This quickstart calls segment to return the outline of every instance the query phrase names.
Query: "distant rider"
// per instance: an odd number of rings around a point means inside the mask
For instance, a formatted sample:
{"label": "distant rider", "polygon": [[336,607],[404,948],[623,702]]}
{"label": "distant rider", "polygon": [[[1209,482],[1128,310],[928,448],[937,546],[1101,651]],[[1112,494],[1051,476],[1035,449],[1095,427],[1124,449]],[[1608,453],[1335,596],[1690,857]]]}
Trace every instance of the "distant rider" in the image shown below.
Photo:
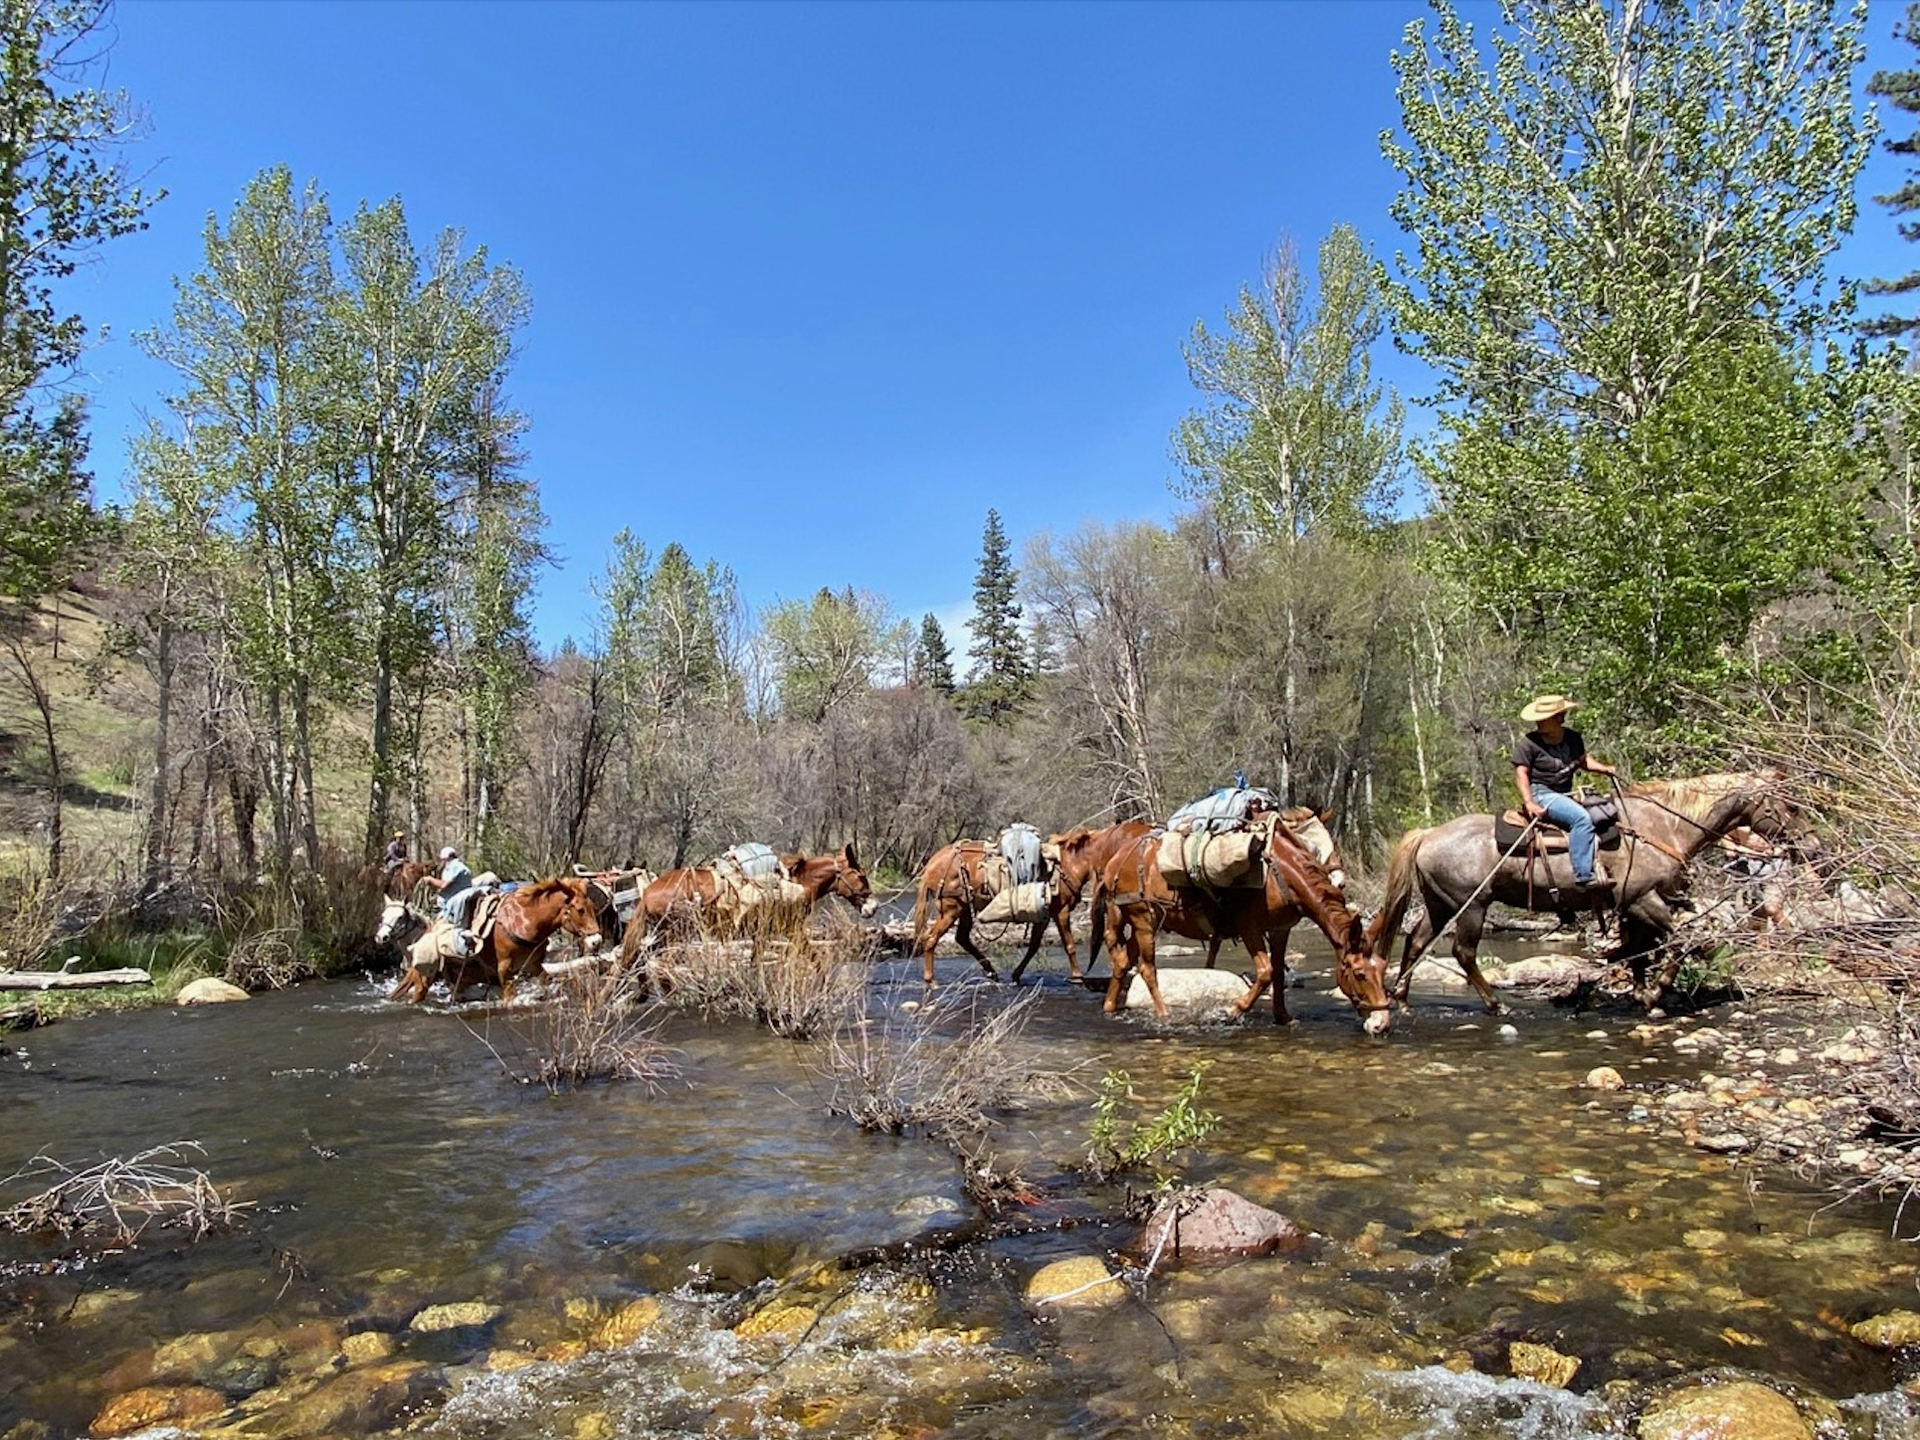
{"label": "distant rider", "polygon": [[392,835],[386,847],[384,855],[384,873],[390,883],[396,873],[408,863],[408,850],[405,831],[396,830]]}
{"label": "distant rider", "polygon": [[1614,766],[1593,760],[1587,753],[1581,733],[1566,726],[1566,717],[1582,703],[1560,694],[1539,695],[1522,709],[1520,718],[1536,726],[1516,743],[1512,757],[1524,813],[1530,818],[1543,816],[1566,831],[1569,838],[1569,854],[1575,886],[1591,891],[1610,887],[1610,880],[1597,870],[1596,833],[1592,818],[1572,793],[1575,774],[1584,771],[1611,776],[1618,774]]}

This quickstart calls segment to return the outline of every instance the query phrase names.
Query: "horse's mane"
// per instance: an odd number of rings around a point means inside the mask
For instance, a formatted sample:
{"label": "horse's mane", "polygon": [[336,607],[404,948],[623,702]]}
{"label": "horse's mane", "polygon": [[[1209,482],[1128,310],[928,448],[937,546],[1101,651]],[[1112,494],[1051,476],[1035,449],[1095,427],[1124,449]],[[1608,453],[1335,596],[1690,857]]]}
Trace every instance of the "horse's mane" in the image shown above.
{"label": "horse's mane", "polygon": [[586,881],[574,877],[554,876],[541,879],[522,887],[517,893],[530,899],[548,892],[559,892],[571,895],[575,885],[585,885]]}
{"label": "horse's mane", "polygon": [[1742,772],[1729,772],[1692,777],[1640,781],[1627,786],[1624,792],[1627,797],[1648,799],[1696,823],[1706,822],[1714,808],[1730,794],[1759,786],[1762,777]]}

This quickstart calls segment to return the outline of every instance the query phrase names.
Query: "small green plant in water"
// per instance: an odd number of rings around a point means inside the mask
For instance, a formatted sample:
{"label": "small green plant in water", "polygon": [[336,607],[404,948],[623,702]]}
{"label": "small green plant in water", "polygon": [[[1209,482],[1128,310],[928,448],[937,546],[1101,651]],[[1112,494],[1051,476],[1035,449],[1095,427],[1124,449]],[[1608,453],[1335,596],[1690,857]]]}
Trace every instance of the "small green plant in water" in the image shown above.
{"label": "small green plant in water", "polygon": [[1144,1166],[1153,1168],[1157,1183],[1168,1186],[1175,1178],[1164,1170],[1178,1153],[1198,1145],[1217,1127],[1220,1117],[1198,1105],[1206,1063],[1196,1065],[1171,1103],[1146,1123],[1123,1122],[1121,1110],[1137,1100],[1128,1071],[1114,1069],[1103,1074],[1089,1134],[1086,1169],[1094,1178],[1103,1180],[1123,1171]]}

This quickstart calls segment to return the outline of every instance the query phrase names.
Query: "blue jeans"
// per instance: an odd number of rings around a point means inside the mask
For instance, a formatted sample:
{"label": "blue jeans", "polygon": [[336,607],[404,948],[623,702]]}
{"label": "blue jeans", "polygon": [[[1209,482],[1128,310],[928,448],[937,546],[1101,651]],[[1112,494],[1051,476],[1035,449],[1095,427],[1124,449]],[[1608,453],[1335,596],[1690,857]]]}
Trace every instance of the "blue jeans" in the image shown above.
{"label": "blue jeans", "polygon": [[1576,884],[1585,884],[1594,879],[1596,863],[1596,834],[1592,820],[1583,806],[1570,795],[1551,790],[1536,783],[1532,788],[1532,798],[1546,813],[1548,819],[1565,829],[1569,837],[1570,860]]}

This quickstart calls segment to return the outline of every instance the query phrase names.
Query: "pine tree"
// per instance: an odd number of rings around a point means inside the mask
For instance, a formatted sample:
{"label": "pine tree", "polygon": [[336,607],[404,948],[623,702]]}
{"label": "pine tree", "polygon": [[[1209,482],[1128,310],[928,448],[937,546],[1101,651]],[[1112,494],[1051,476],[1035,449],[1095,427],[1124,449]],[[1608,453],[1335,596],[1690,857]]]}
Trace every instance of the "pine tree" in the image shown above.
{"label": "pine tree", "polygon": [[[1920,208],[1920,126],[1905,135],[1882,142],[1886,152],[1905,157],[1909,166],[1907,178],[1896,190],[1873,198],[1895,216],[1906,215]],[[1905,70],[1876,72],[1868,83],[1866,91],[1909,115],[1920,115],[1920,65]],[[1862,322],[1862,332],[1876,336],[1905,336],[1920,331],[1920,315],[1885,315]],[[1920,268],[1894,279],[1868,279],[1863,287],[1868,294],[1902,296],[1920,288]],[[1896,26],[1895,36],[1920,49],[1920,4],[1909,4],[1903,24]],[[1901,220],[1896,226],[1902,240],[1920,240],[1920,224]]]}
{"label": "pine tree", "polygon": [[951,650],[943,629],[934,615],[928,612],[923,618],[914,651],[910,683],[933,690],[950,697],[957,689],[953,670]]}
{"label": "pine tree", "polygon": [[981,555],[974,588],[973,644],[968,652],[975,662],[967,695],[968,713],[991,724],[1003,724],[1016,713],[1031,691],[1031,678],[1026,647],[1020,630],[1021,608],[1015,598],[1018,574],[1011,562],[1009,545],[998,511],[990,508],[986,521]]}

